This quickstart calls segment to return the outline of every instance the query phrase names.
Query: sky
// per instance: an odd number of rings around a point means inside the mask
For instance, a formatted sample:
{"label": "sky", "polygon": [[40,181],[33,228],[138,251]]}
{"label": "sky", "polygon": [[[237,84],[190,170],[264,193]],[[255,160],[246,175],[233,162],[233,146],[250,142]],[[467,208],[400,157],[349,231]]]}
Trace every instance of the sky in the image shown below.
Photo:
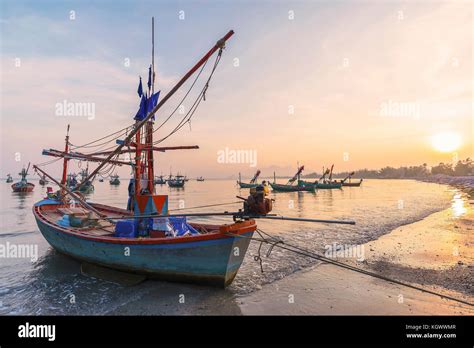
{"label": "sky", "polygon": [[[171,151],[156,154],[155,174],[178,171],[189,176],[229,177],[241,172],[248,177],[259,168],[265,176],[293,174],[297,164],[304,164],[307,173],[335,164],[335,171],[448,162],[473,156],[473,2],[333,1],[36,1],[7,1],[0,2],[1,100],[0,177],[16,173],[29,162],[42,163],[52,159],[41,155],[43,148],[63,148],[66,125],[71,123],[70,140],[75,145],[84,144],[132,124],[139,102],[137,92],[138,76],[146,77],[151,58],[151,16],[155,16],[155,43],[156,87],[164,96],[179,79],[229,29],[236,33],[229,41],[203,101],[189,124],[161,145],[200,145],[200,150]],[[443,132],[454,134],[461,144],[444,153],[432,144],[432,137]],[[93,111],[88,115],[61,115],[57,106],[65,103],[87,103]],[[189,86],[189,82],[157,114],[157,123],[166,118],[178,104]],[[189,108],[209,73],[210,63],[183,106]],[[155,136],[161,139],[177,125],[183,115],[177,114]],[[55,175],[61,173],[58,161],[48,169]],[[129,176],[129,168],[122,167],[117,170],[121,176]],[[232,154],[246,154],[236,163]]]}

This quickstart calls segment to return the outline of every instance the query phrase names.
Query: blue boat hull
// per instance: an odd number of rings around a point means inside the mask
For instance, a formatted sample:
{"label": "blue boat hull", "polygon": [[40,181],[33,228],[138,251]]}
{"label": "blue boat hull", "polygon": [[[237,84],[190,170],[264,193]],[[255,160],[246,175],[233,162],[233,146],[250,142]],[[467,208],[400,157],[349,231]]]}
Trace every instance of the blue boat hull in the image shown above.
{"label": "blue boat hull", "polygon": [[232,237],[190,242],[163,244],[145,244],[127,243],[123,238],[119,244],[87,239],[66,233],[45,222],[34,214],[41,233],[50,245],[60,252],[80,260],[99,265],[123,271],[147,275],[148,277],[171,281],[188,282],[224,287],[231,283],[239,270],[254,231],[240,234],[241,237]]}

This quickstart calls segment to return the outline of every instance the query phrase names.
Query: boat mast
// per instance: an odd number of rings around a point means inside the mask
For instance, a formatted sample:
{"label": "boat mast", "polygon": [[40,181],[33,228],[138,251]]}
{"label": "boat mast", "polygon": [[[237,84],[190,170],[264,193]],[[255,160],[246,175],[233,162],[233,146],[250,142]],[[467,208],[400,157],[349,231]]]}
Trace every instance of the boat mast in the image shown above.
{"label": "boat mast", "polygon": [[[185,74],[179,81],[161,100],[148,114],[144,119],[136,123],[135,127],[130,132],[125,139],[117,142],[119,144],[116,149],[107,156],[107,158],[103,159],[101,164],[94,169],[92,173],[90,173],[87,179],[90,179],[96,175],[105,165],[111,161],[113,157],[120,153],[121,150],[126,146],[130,145],[130,142],[134,136],[136,136],[140,128],[148,122],[153,116],[189,78],[192,75],[217,51],[221,52],[225,46],[225,43],[234,33],[231,29],[224,37],[217,41],[215,45]],[[79,185],[79,189],[84,183],[85,181]],[[136,182],[136,186],[138,186]]]}
{"label": "boat mast", "polygon": [[[147,173],[148,179],[147,183],[148,187],[148,191],[151,195],[155,193],[154,178],[154,167],[153,150],[151,149],[153,146],[153,120],[154,119],[150,118],[146,125],[146,145],[148,149],[147,152]],[[152,52],[151,75],[151,85],[150,98],[152,98],[154,93],[154,82],[155,78],[154,63],[154,17],[152,17]]]}
{"label": "boat mast", "polygon": [[62,185],[65,185],[67,181],[67,170],[68,160],[67,156],[69,148],[68,146],[69,144],[69,133],[70,125],[68,124],[67,128],[67,132],[65,140],[65,149],[64,153],[65,153],[63,164],[63,170],[61,182]]}

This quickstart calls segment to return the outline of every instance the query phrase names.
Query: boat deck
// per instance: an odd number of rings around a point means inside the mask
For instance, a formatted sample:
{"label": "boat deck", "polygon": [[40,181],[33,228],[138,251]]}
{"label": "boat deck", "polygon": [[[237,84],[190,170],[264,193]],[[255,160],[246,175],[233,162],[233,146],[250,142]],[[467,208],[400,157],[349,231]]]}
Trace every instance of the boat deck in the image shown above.
{"label": "boat deck", "polygon": [[[85,215],[89,213],[92,213],[91,218],[98,218],[97,214],[96,214],[83,208],[76,207],[60,206],[53,207],[51,208],[41,209],[41,215],[48,221],[53,224],[55,224],[66,214],[70,214],[72,213],[80,215]],[[93,236],[113,236],[114,234],[115,225],[105,220],[98,220],[97,225],[93,227],[67,227],[68,230],[72,230],[75,232]],[[130,213],[126,211],[118,211],[114,212],[110,211],[106,211],[107,215],[110,217],[119,217],[124,216],[124,214],[130,215]],[[100,208],[97,209],[102,212]]]}
{"label": "boat deck", "polygon": [[[58,225],[58,221],[66,214],[71,214],[87,216],[89,213],[91,218],[96,219],[99,217],[96,213],[81,207],[72,207],[68,205],[48,205],[39,207],[38,212],[40,214],[41,218],[54,225]],[[67,226],[69,227],[60,226],[65,230],[89,236],[98,237],[113,237],[115,232],[115,224],[103,219],[98,219],[96,225],[92,227],[77,227]],[[127,216],[132,216],[132,212],[123,209],[96,204],[91,204],[95,209],[111,218],[127,218]],[[218,233],[220,226],[216,225],[201,224],[191,223],[190,225],[194,227],[200,234]],[[171,238],[169,237],[143,237],[146,238]]]}

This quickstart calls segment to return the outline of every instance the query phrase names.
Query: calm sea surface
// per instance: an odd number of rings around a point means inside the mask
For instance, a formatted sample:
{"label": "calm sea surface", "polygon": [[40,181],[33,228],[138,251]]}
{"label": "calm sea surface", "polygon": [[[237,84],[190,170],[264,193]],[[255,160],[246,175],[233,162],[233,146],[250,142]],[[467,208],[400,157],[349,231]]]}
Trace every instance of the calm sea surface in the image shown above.
{"label": "calm sea surface", "polygon": [[[79,262],[55,252],[44,239],[37,228],[31,209],[33,204],[44,196],[46,189],[33,180],[36,186],[34,192],[29,194],[12,193],[9,185],[3,179],[0,183],[1,203],[0,244],[32,244],[38,246],[39,258],[35,263],[28,259],[0,258],[0,314],[106,314],[161,288],[163,283],[156,281],[147,281],[136,286],[128,287],[82,275]],[[434,212],[448,207],[451,203],[455,190],[442,185],[405,180],[366,180],[360,188],[347,187],[342,190],[319,190],[316,194],[307,192],[291,193],[271,193],[275,200],[273,213],[294,217],[308,217],[332,219],[351,219],[357,221],[355,226],[261,220],[257,223],[263,231],[282,238],[287,241],[317,251],[323,251],[325,245],[336,243],[341,244],[359,244],[374,239],[398,226],[419,220]],[[266,283],[273,282],[310,265],[312,260],[275,248],[268,259],[264,257],[264,274],[260,269],[260,265],[254,260],[259,244],[252,242],[240,271],[233,284],[226,290],[226,294],[239,296],[256,290]],[[166,186],[157,186],[158,193],[169,195],[170,209],[234,202],[236,195],[248,196],[248,190],[239,190],[233,180],[207,180],[203,182],[189,181],[184,189],[171,189]],[[92,201],[125,208],[127,197],[127,184],[125,180],[117,188],[106,182],[95,182],[95,192],[87,197]],[[235,204],[209,208],[183,211],[187,212],[232,211],[241,206]],[[200,218],[195,220],[206,222],[230,222],[230,218]],[[181,284],[171,284],[179,291]],[[72,293],[76,301],[71,302]]]}

